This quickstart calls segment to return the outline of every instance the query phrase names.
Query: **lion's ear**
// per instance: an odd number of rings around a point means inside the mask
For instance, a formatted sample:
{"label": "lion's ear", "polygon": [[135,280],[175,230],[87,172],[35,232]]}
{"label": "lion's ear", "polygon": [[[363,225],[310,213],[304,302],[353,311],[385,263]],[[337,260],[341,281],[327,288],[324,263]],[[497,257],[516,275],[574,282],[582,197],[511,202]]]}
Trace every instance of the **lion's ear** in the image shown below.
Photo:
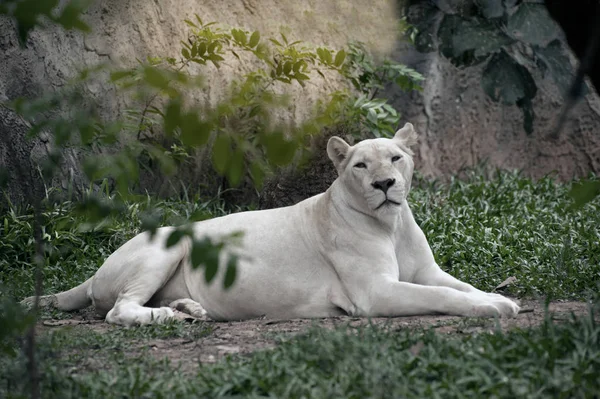
{"label": "lion's ear", "polygon": [[334,164],[337,169],[340,164],[346,157],[351,146],[348,144],[341,138],[336,136],[332,136],[329,140],[327,146],[327,152],[329,157]]}
{"label": "lion's ear", "polygon": [[400,142],[404,147],[410,148],[418,143],[418,136],[412,124],[407,122],[404,127],[398,130],[395,134],[394,139]]}

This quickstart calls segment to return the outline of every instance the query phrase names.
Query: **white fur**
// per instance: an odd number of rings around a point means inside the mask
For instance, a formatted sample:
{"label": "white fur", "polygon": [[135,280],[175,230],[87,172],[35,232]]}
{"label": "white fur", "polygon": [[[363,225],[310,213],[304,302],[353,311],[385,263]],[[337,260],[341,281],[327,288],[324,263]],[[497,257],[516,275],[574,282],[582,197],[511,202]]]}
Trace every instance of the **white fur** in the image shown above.
{"label": "white fur", "polygon": [[[43,298],[43,303],[63,309],[76,309],[91,301],[109,323],[128,325],[162,322],[174,316],[168,305],[179,306],[217,320],[238,320],[264,316],[275,318],[312,318],[346,314],[358,316],[397,316],[439,313],[468,316],[515,316],[520,309],[514,302],[500,295],[484,293],[442,271],[436,263],[425,236],[415,221],[406,200],[413,172],[413,163],[410,148],[416,141],[416,134],[411,124],[407,124],[391,139],[364,140],[352,147],[336,136],[329,140],[327,151],[340,175],[327,191],[290,207],[233,214],[193,224],[195,236],[221,237],[237,231],[244,232],[242,248],[228,248],[221,253],[219,273],[211,285],[205,282],[203,268],[193,269],[190,264],[190,242],[185,240],[166,250],[164,243],[173,228],[160,228],[153,240],[144,232],[126,243],[108,258],[92,279],[67,292]],[[222,280],[226,262],[232,252],[239,256],[237,280],[229,290],[223,289]],[[386,192],[373,186],[373,182],[389,182],[395,180]]]}

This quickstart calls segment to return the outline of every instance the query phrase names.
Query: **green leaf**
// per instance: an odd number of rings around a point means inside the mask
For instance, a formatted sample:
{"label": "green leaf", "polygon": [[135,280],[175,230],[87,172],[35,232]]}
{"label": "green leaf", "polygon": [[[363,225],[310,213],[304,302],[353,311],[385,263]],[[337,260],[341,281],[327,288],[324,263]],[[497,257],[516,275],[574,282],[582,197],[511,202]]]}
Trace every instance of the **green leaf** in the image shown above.
{"label": "green leaf", "polygon": [[222,133],[216,137],[213,147],[212,159],[215,170],[221,175],[224,175],[226,171],[229,164],[232,150],[231,145],[231,139],[229,135]]}
{"label": "green leaf", "polygon": [[87,124],[83,124],[85,125],[79,126],[79,130],[81,141],[83,144],[87,145],[91,143],[92,143],[96,133],[93,125]]}
{"label": "green leaf", "polygon": [[339,51],[338,51],[335,57],[334,64],[336,67],[340,67],[343,63],[346,57],[346,53],[343,49]]}
{"label": "green leaf", "polygon": [[178,126],[181,115],[181,103],[180,99],[176,98],[170,101],[167,105],[164,115],[164,126],[165,134],[170,137]]}
{"label": "green leaf", "polygon": [[231,33],[234,38],[240,45],[245,46],[247,43],[247,37],[246,32],[243,31],[239,29],[233,29],[232,28]]}
{"label": "green leaf", "polygon": [[209,123],[200,121],[197,114],[193,111],[190,111],[180,117],[181,134],[180,139],[184,145],[192,147],[198,147],[206,144],[213,126]]}
{"label": "green leaf", "polygon": [[292,62],[288,61],[286,61],[283,65],[283,72],[286,76],[290,76],[289,75],[292,70]]}
{"label": "green leaf", "polygon": [[220,248],[219,248],[211,243],[204,255],[205,273],[205,281],[210,284],[215,277],[217,273],[219,265],[219,258]]}
{"label": "green leaf", "polygon": [[258,31],[254,31],[256,32],[253,32],[248,43],[248,46],[252,48],[253,48],[258,45],[260,38],[260,34]]}
{"label": "green leaf", "polygon": [[367,120],[374,124],[377,124],[377,121],[378,117],[374,109],[372,108],[368,108],[367,116]]}
{"label": "green leaf", "polygon": [[305,61],[304,60],[300,60],[295,63],[294,62],[293,69],[294,73],[296,73],[300,72],[301,69],[304,70],[306,69],[307,65]]}
{"label": "green leaf", "polygon": [[478,6],[483,16],[488,19],[499,18],[504,15],[504,8],[503,1],[495,0],[478,0]]}
{"label": "green leaf", "polygon": [[297,148],[297,143],[287,140],[282,132],[273,132],[275,133],[268,134],[264,136],[264,144],[266,148],[267,159],[274,164],[278,166],[283,166],[288,164],[292,161]]}
{"label": "green leaf", "polygon": [[205,254],[207,250],[207,246],[206,239],[202,241],[197,241],[199,240],[194,239],[192,243],[191,253],[190,258],[191,262],[191,266],[195,269],[204,264],[205,260]]}
{"label": "green leaf", "polygon": [[211,61],[212,61],[215,66],[218,67],[219,67],[219,62],[224,60],[225,59],[221,56],[217,54],[211,54],[206,57],[206,58]]}
{"label": "green leaf", "polygon": [[155,211],[156,212],[149,211],[145,211],[140,213],[141,230],[150,232],[151,236],[153,237],[161,222],[160,213]]}
{"label": "green leaf", "polygon": [[323,61],[325,57],[324,54],[324,49],[322,48],[317,48],[316,51],[317,55],[321,61]]}
{"label": "green leaf", "polygon": [[518,63],[509,55],[504,51],[500,51],[491,58],[483,71],[481,84],[485,93],[495,101],[508,105],[512,105],[523,99],[531,99],[535,97],[537,91],[537,87],[533,78],[527,69]]}
{"label": "green leaf", "polygon": [[89,5],[86,3],[91,3],[91,1],[77,1],[71,0],[63,9],[59,17],[53,20],[58,23],[68,30],[72,29],[76,29],[85,32],[90,32],[91,28],[82,20],[80,18],[81,15]]}
{"label": "green leaf", "polygon": [[253,106],[249,113],[248,118],[252,118],[256,116],[261,112],[261,108],[260,104],[258,105]]}
{"label": "green leaf", "polygon": [[227,177],[229,182],[232,187],[236,187],[240,184],[244,171],[245,162],[244,161],[244,153],[237,148],[233,153],[231,157],[229,165],[227,171]]}
{"label": "green leaf", "polygon": [[184,22],[189,26],[194,28],[198,28],[198,26],[196,24],[189,20],[188,19],[184,19]]}
{"label": "green leaf", "polygon": [[268,39],[277,46],[282,47],[284,46],[280,43],[280,42],[275,39],[271,38]]}
{"label": "green leaf", "polygon": [[170,248],[174,246],[179,243],[182,238],[186,235],[184,231],[179,229],[175,229],[177,230],[172,231],[168,238],[167,239],[166,244],[166,248]]}
{"label": "green leaf", "polygon": [[116,82],[122,79],[129,77],[133,77],[136,73],[132,70],[121,70],[119,71],[114,71],[110,73],[110,78],[111,82]]}
{"label": "green leaf", "polygon": [[166,152],[165,149],[160,146],[156,146],[148,145],[146,149],[151,158],[155,160],[159,165],[162,172],[166,175],[173,175],[177,171],[177,167],[174,160],[170,154],[171,153]]}
{"label": "green leaf", "polygon": [[251,163],[250,168],[250,174],[255,186],[257,189],[261,189],[263,185],[264,181],[265,173],[263,168],[261,164],[260,163],[255,161],[255,162]]}
{"label": "green leaf", "polygon": [[225,275],[223,283],[224,288],[227,289],[231,287],[235,281],[236,276],[237,272],[237,268],[238,256],[231,254],[228,259],[227,264]]}
{"label": "green leaf", "polygon": [[219,42],[217,41],[213,41],[213,42],[209,44],[207,48],[207,52],[211,54],[215,54],[220,50],[221,46]]}
{"label": "green leaf", "polygon": [[189,217],[189,221],[194,222],[206,220],[213,218],[214,216],[211,212],[205,209],[196,209]]}
{"label": "green leaf", "polygon": [[561,30],[550,16],[545,5],[541,4],[527,3],[522,3],[515,13],[509,18],[506,29],[509,34],[516,39],[534,45],[545,46],[555,39],[559,38]]}
{"label": "green leaf", "polygon": [[169,81],[162,71],[157,68],[149,66],[144,67],[144,81],[150,85],[156,88],[162,89],[166,89],[169,85]]}
{"label": "green leaf", "polygon": [[439,49],[441,53],[455,65],[460,67],[474,65],[484,61],[490,53],[495,53],[505,45],[512,43],[513,39],[504,34],[493,21],[475,17],[470,19],[464,19],[457,15],[445,15],[440,25],[438,32],[438,37],[440,41]]}
{"label": "green leaf", "polygon": [[573,185],[568,195],[574,200],[573,204],[573,208],[579,208],[587,203],[591,201],[599,195],[600,195],[600,181],[588,181],[584,182],[573,184]]}

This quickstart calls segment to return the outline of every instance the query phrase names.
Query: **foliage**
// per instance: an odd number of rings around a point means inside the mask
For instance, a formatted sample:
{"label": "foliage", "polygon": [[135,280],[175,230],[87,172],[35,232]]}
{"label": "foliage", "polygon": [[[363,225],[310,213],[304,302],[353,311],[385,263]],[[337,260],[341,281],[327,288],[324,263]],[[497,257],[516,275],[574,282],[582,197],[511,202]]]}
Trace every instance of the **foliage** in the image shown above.
{"label": "foliage", "polygon": [[0,15],[6,15],[13,18],[17,26],[20,43],[24,46],[30,33],[36,26],[43,25],[48,20],[63,27],[65,29],[74,29],[86,32],[90,32],[90,27],[80,18],[82,13],[87,9],[92,0],[70,0],[62,2],[61,7],[58,7],[60,0],[3,0],[0,4]]}
{"label": "foliage", "polygon": [[[526,330],[447,336],[430,331],[418,331],[380,326],[353,327],[342,326],[332,330],[312,327],[307,333],[291,338],[281,338],[276,349],[257,352],[249,356],[232,357],[216,364],[189,366],[191,359],[184,359],[187,367],[153,357],[146,342],[147,329],[142,327],[129,329],[111,328],[102,334],[86,328],[56,330],[45,338],[39,349],[42,373],[42,391],[45,397],[233,397],[386,397],[393,396],[411,398],[438,397],[594,397],[600,388],[597,376],[600,369],[600,326],[591,313],[563,324],[554,324],[549,318],[542,326]],[[0,358],[0,395],[7,398],[16,397],[23,390],[22,359]],[[185,326],[179,323],[169,328],[203,334],[202,325]]]}
{"label": "foliage", "polygon": [[0,323],[0,357],[3,355],[7,356],[14,355],[17,353],[14,343],[18,336],[22,335],[25,331],[35,320],[32,314],[27,314],[25,310],[10,297],[6,293],[6,288],[0,282],[0,319],[3,323]]}
{"label": "foliage", "polygon": [[349,44],[348,59],[345,75],[356,89],[362,94],[357,98],[352,107],[355,112],[348,116],[347,120],[363,126],[376,137],[392,137],[397,129],[400,118],[400,114],[384,99],[376,97],[377,93],[391,83],[405,91],[422,90],[420,85],[424,78],[421,74],[405,65],[396,63],[387,59],[377,64],[361,42],[354,42]]}
{"label": "foliage", "polygon": [[575,181],[570,185],[562,185],[549,176],[535,182],[516,173],[498,171],[494,177],[488,180],[482,172],[472,171],[467,173],[466,180],[452,179],[449,184],[423,183],[429,188],[422,190],[412,190],[412,207],[416,218],[427,236],[437,261],[442,267],[458,278],[468,281],[484,290],[491,290],[509,276],[515,276],[518,282],[510,288],[514,294],[555,298],[574,298],[589,297],[597,288],[596,284],[600,279],[599,212],[600,202],[598,198],[581,206],[570,195],[572,188],[590,182],[597,184],[597,179]]}
{"label": "foliage", "polygon": [[[49,203],[42,213],[42,220],[44,256],[44,278],[47,293],[63,291],[81,283],[94,274],[105,259],[125,242],[147,228],[149,218],[155,219],[152,224],[186,227],[187,223],[224,215],[230,212],[221,201],[202,201],[198,199],[188,199],[176,201],[154,201],[148,196],[144,202],[140,200],[122,204],[123,208],[109,214],[97,221],[90,217],[92,206],[75,202]],[[32,238],[33,220],[34,216],[32,207],[28,206],[20,209],[13,207],[2,214],[0,221],[0,280],[6,283],[5,294],[18,300],[34,292],[34,271],[32,257],[35,243]]]}
{"label": "foliage", "polygon": [[481,80],[483,91],[494,101],[509,105],[516,105],[522,110],[524,117],[524,129],[529,134],[533,132],[534,111],[531,103],[537,92],[537,79],[529,71],[538,67],[543,79],[551,78],[565,98],[575,77],[566,52],[559,39],[561,32],[548,13],[542,2],[532,1],[479,0],[475,1],[456,2],[452,4],[415,1],[415,11],[409,21],[414,27],[415,45],[420,52],[438,51],[457,67],[462,68],[484,64]]}

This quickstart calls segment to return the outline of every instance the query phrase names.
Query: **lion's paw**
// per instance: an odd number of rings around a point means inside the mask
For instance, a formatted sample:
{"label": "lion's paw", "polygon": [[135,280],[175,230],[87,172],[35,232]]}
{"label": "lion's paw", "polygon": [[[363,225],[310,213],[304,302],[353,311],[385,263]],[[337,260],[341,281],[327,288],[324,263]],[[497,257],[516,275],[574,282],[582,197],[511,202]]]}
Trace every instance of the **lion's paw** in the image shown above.
{"label": "lion's paw", "polygon": [[519,305],[510,299],[498,294],[480,293],[475,294],[477,304],[473,308],[473,316],[478,317],[497,317],[495,316],[512,318],[517,316],[520,309]]}
{"label": "lion's paw", "polygon": [[152,309],[151,316],[151,323],[156,323],[161,324],[166,322],[174,318],[175,317],[175,313],[174,312],[171,308],[167,307],[161,307],[157,309]]}
{"label": "lion's paw", "polygon": [[501,297],[493,302],[499,308],[501,317],[507,317],[511,318],[517,316],[520,310],[519,305],[510,299],[505,297]]}

